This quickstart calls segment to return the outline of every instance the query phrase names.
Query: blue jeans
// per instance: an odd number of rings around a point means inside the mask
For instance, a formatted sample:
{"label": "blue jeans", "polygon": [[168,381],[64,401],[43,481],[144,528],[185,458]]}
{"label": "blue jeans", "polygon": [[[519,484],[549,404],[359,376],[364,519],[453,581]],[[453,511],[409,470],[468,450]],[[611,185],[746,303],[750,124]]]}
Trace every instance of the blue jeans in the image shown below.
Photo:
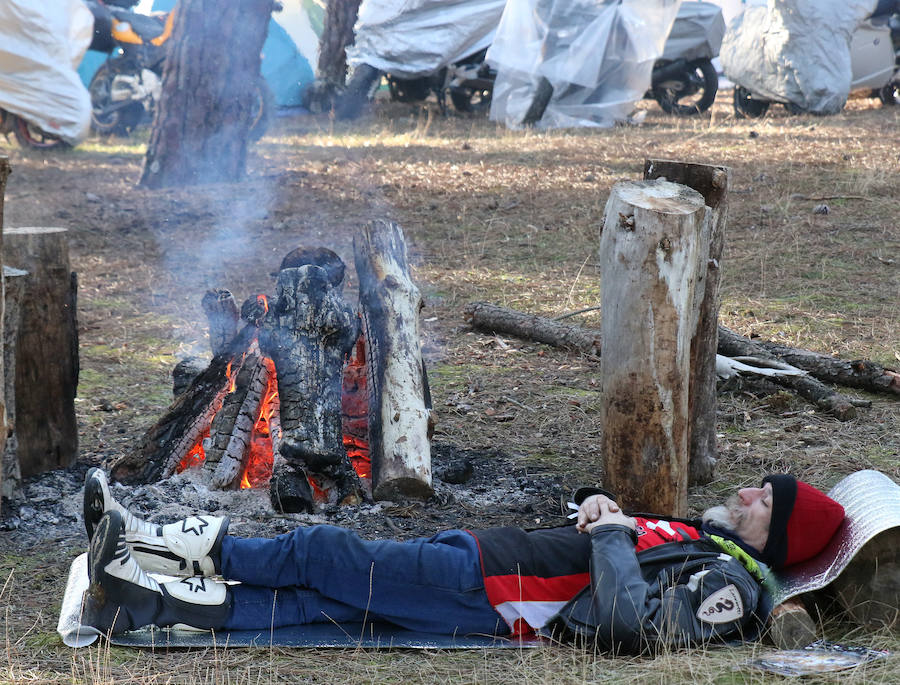
{"label": "blue jeans", "polygon": [[414,631],[449,634],[466,633],[507,634],[507,626],[490,604],[485,593],[477,542],[470,534],[459,530],[444,531],[435,536],[402,542],[390,540],[366,541],[347,529],[326,525],[299,528],[272,539],[224,537],[221,549],[221,569],[224,579],[242,581],[233,587],[233,608],[226,629],[259,629],[325,621],[348,622],[383,620]]}

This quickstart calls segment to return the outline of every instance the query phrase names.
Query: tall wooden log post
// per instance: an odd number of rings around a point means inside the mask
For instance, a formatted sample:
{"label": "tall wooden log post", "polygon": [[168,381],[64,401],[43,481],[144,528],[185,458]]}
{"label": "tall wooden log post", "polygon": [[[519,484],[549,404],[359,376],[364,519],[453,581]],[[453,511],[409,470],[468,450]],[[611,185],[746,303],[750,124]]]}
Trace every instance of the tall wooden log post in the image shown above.
{"label": "tall wooden log post", "polygon": [[607,487],[619,494],[629,507],[684,516],[687,512],[690,353],[699,262],[705,251],[699,247],[707,207],[702,196],[688,187],[662,180],[618,183],[613,187],[607,204],[600,244],[602,335],[600,419],[603,427],[602,452]]}
{"label": "tall wooden log post", "polygon": [[430,448],[430,399],[421,352],[418,316],[423,305],[420,292],[410,278],[406,244],[400,227],[391,221],[371,221],[354,240],[355,263],[359,279],[360,303],[367,349],[369,404],[369,436],[373,475],[373,495],[375,499],[427,498],[433,493]]}
{"label": "tall wooden log post", "polygon": [[717,350],[717,332],[720,303],[720,269],[727,214],[727,195],[731,172],[727,167],[687,163],[667,160],[647,159],[644,166],[644,178],[648,180],[661,178],[690,187],[703,195],[707,210],[699,246],[701,250],[695,290],[695,312],[697,316],[691,340],[690,384],[689,389],[689,484],[705,484],[713,481],[716,458],[716,381],[715,366]]}
{"label": "tall wooden log post", "polygon": [[11,498],[20,486],[22,477],[18,457],[18,440],[14,430],[16,414],[15,391],[16,352],[21,312],[21,304],[29,277],[28,272],[3,265],[3,313],[2,328],[2,346],[3,381],[1,391],[5,400],[6,425],[2,427],[0,441],[5,442],[0,469],[0,496]]}
{"label": "tall wooden log post", "polygon": [[78,455],[78,435],[74,404],[79,374],[78,340],[76,317],[77,278],[70,268],[66,228],[31,227],[4,230],[5,261],[8,265],[31,272],[21,305],[20,329],[17,341],[15,378],[17,454],[23,477],[73,465]]}
{"label": "tall wooden log post", "polygon": [[[3,365],[4,354],[0,354],[0,455],[5,455],[5,450],[8,432],[5,402],[5,373]],[[3,252],[2,247],[3,212],[4,206],[6,180],[10,172],[8,157],[0,154],[0,265],[2,265]],[[5,353],[7,345],[3,332],[3,328],[5,300],[5,278],[0,278],[0,342]],[[0,494],[5,494],[3,487],[4,482],[5,458],[0,465]],[[2,508],[0,508],[0,515],[2,515]]]}

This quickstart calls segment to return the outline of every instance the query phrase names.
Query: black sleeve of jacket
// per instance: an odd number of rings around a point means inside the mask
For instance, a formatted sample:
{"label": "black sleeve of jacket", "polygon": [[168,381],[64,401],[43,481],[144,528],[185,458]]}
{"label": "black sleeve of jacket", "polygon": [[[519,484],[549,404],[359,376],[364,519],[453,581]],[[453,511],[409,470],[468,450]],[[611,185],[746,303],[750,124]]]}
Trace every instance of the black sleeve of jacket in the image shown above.
{"label": "black sleeve of jacket", "polygon": [[603,648],[634,653],[663,646],[680,647],[698,644],[728,636],[738,638],[756,619],[754,615],[760,595],[759,585],[737,560],[725,555],[710,554],[707,560],[690,567],[683,565],[661,570],[655,578],[645,579],[634,548],[633,531],[621,525],[605,525],[594,528],[591,533],[592,551],[590,563],[591,582],[590,622],[596,631],[594,637]]}

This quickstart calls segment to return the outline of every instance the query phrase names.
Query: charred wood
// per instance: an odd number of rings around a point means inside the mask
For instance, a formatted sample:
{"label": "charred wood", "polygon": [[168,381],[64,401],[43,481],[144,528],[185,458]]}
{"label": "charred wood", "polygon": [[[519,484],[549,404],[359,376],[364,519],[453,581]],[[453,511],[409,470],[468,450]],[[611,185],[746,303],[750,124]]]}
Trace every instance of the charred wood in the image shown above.
{"label": "charred wood", "polygon": [[176,398],[187,389],[197,376],[201,374],[206,367],[207,362],[196,357],[186,357],[178,362],[172,371],[173,385],[173,397]]}
{"label": "charred wood", "polygon": [[222,407],[213,419],[210,431],[211,444],[206,453],[203,467],[206,472],[211,472],[210,484],[213,488],[222,489],[234,484],[238,485],[241,472],[250,443],[254,426],[259,416],[262,399],[267,388],[268,372],[258,354],[248,354],[241,366],[233,384],[233,389],[224,398]]}
{"label": "charred wood", "polygon": [[333,286],[325,269],[315,264],[279,271],[276,297],[267,304],[269,310],[260,318],[258,308],[260,303],[245,305],[241,315],[260,319],[259,342],[261,351],[274,362],[277,376],[280,408],[280,424],[282,435],[279,450],[295,473],[306,469],[329,476],[336,481],[341,492],[358,490],[358,483],[343,446],[341,427],[341,377],[344,358],[350,352],[358,334],[357,317],[341,295],[340,289]]}
{"label": "charred wood", "polygon": [[201,306],[208,320],[210,345],[213,355],[220,354],[237,333],[237,329],[240,318],[236,302],[231,292],[224,289],[211,289],[206,292],[201,301]]}
{"label": "charred wood", "polygon": [[420,293],[410,277],[406,244],[400,227],[395,222],[371,221],[354,240],[355,263],[360,285],[360,307],[366,341],[367,367],[369,449],[373,471],[373,494],[376,499],[428,498],[433,493],[430,444],[431,420],[427,384],[421,352],[418,315],[423,305]]}
{"label": "charred wood", "polygon": [[185,456],[197,443],[208,428],[215,414],[221,406],[230,384],[229,376],[230,366],[238,365],[257,336],[257,328],[248,325],[243,328],[221,354],[215,356],[203,372],[197,376],[186,390],[178,396],[159,420],[144,435],[141,446],[136,452],[124,455],[115,461],[110,468],[110,477],[127,484],[144,483],[154,481],[172,474]]}

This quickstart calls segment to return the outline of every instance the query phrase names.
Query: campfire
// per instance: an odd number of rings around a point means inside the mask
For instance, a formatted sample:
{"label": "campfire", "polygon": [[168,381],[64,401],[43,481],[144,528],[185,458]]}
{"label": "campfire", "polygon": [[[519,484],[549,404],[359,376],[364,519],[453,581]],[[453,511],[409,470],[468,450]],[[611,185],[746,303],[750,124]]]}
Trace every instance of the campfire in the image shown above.
{"label": "campfire", "polygon": [[345,265],[335,253],[323,248],[294,250],[285,257],[278,272],[275,295],[257,294],[238,307],[233,295],[225,289],[210,290],[203,296],[202,307],[207,317],[213,358],[205,368],[188,371],[180,364],[176,374],[177,396],[165,414],[146,432],[140,451],[122,457],[110,468],[113,478],[127,483],[148,482],[190,469],[198,470],[210,489],[269,488],[273,506],[282,511],[312,511],[324,504],[358,502],[364,499],[424,498],[431,494],[429,399],[418,339],[420,295],[408,276],[405,246],[399,226],[374,221],[353,244],[360,283],[359,312],[343,299],[342,287]]}

